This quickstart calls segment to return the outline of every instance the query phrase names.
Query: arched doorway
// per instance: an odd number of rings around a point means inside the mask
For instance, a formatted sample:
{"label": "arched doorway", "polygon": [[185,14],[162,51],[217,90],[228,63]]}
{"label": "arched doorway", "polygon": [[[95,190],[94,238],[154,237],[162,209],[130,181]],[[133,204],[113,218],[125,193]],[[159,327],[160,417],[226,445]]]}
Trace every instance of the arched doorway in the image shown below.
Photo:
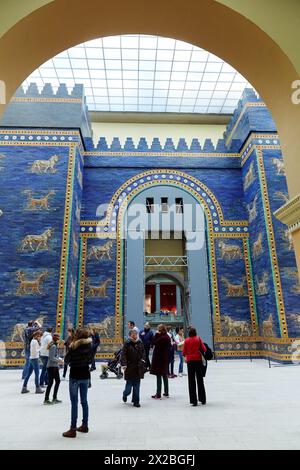
{"label": "arched doorway", "polygon": [[149,321],[150,324],[155,325],[159,323],[167,323],[173,326],[181,326],[185,327],[190,324],[190,316],[188,300],[188,287],[180,277],[166,272],[158,272],[145,277],[145,320]]}
{"label": "arched doorway", "polygon": [[[199,200],[192,193],[187,186],[181,187],[172,181],[173,175],[163,183],[145,185],[133,198],[128,201],[121,224],[121,231],[124,242],[125,261],[124,266],[125,326],[130,319],[138,325],[142,325],[148,318],[155,324],[166,321],[177,326],[193,324],[207,343],[212,344],[212,314],[210,302],[211,293],[209,284],[208,267],[208,256],[206,242],[206,230],[207,225],[204,211]],[[145,291],[152,300],[147,307],[149,311],[145,312]],[[149,279],[157,281],[149,284]],[[162,179],[168,177],[163,174]]]}

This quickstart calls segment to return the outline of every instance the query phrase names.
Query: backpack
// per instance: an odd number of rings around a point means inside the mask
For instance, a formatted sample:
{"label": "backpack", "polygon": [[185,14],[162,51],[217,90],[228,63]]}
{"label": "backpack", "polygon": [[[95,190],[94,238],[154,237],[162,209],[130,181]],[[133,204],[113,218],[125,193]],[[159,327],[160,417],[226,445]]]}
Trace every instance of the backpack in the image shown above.
{"label": "backpack", "polygon": [[[213,352],[209,346],[205,343],[203,343],[206,348],[206,352],[202,351],[201,347],[200,346],[199,350],[201,354],[204,358],[207,362],[208,361],[212,360],[214,356]],[[200,338],[199,339],[200,341]]]}
{"label": "backpack", "polygon": [[214,356],[213,352],[209,346],[205,343],[204,344],[206,348],[206,352],[202,353],[206,361],[208,361],[212,360]]}
{"label": "backpack", "polygon": [[27,327],[24,332],[25,343],[25,347],[29,349],[30,348],[30,344],[33,337],[34,330],[32,328],[28,327]]}

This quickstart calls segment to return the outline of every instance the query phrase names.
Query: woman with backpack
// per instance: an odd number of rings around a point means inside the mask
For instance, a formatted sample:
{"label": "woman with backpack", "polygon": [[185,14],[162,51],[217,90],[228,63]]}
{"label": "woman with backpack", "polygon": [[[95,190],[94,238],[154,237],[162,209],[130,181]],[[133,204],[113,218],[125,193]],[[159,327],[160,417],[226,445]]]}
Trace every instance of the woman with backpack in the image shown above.
{"label": "woman with backpack", "polygon": [[[196,328],[192,327],[189,327],[188,338],[185,339],[183,347],[183,355],[187,363],[189,392],[190,404],[197,407],[198,401],[204,405],[206,404],[206,396],[203,378],[205,374],[204,355],[207,349],[203,342],[201,338],[197,336]],[[197,392],[198,390],[198,400],[197,399]],[[197,382],[197,390],[196,388],[196,380]]]}

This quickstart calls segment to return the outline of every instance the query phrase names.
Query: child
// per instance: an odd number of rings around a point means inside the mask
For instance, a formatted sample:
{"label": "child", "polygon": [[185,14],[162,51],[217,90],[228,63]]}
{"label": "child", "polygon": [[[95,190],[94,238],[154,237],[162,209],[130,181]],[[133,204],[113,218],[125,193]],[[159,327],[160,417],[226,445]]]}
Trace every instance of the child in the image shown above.
{"label": "child", "polygon": [[[58,333],[53,333],[53,341],[48,345],[49,355],[47,367],[48,375],[48,385],[46,391],[44,403],[45,405],[61,403],[61,400],[57,400],[57,394],[60,383],[59,368],[59,364],[63,364],[63,360],[58,356],[58,345],[60,337]],[[50,392],[54,381],[55,381],[55,385],[53,394],[53,398],[52,403],[49,399]]]}

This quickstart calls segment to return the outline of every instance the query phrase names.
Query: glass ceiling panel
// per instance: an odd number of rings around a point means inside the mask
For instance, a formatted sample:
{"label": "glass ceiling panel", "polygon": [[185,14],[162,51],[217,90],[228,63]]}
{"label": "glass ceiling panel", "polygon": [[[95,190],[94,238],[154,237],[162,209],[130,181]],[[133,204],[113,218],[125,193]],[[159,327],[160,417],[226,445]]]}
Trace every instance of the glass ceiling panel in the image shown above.
{"label": "glass ceiling panel", "polygon": [[65,83],[70,92],[76,82],[84,84],[89,110],[94,111],[202,113],[232,114],[235,109],[244,89],[252,86],[233,67],[209,52],[182,41],[161,37],[142,35],[122,35],[102,38],[86,42],[61,53],[41,66],[26,79],[23,85],[26,90],[31,82],[36,82],[41,91],[45,83],[51,83],[55,92],[60,83]]}

